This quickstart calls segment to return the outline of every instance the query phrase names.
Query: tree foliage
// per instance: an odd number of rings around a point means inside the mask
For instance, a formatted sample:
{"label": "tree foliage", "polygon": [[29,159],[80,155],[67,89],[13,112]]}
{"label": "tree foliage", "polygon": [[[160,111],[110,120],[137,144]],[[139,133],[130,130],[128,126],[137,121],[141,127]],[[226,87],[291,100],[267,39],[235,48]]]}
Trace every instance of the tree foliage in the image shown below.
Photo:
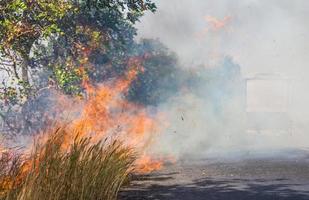
{"label": "tree foliage", "polygon": [[[73,84],[76,78],[72,78],[72,75],[78,75],[75,68],[82,64],[86,56],[98,57],[102,55],[103,59],[91,59],[97,62],[107,62],[109,57],[123,55],[124,47],[133,42],[133,37],[136,31],[132,26],[146,10],[155,11],[156,7],[151,1],[135,0],[136,1],[104,0],[59,0],[55,1],[49,0],[9,0],[0,2],[0,39],[1,43],[0,50],[3,64],[13,66],[9,70],[17,79],[21,80],[25,83],[29,84],[29,66],[36,70],[39,67],[44,67],[48,64],[54,67],[55,74],[54,78],[58,81],[60,86]],[[55,67],[55,63],[62,66],[70,62],[75,65],[72,69]],[[20,76],[18,67],[21,67],[22,74]],[[46,47],[53,49],[46,49]]]}
{"label": "tree foliage", "polygon": [[135,102],[139,103],[143,105],[156,105],[167,99],[171,95],[175,94],[175,93],[180,86],[183,79],[185,79],[185,72],[179,68],[178,60],[176,55],[172,52],[158,40],[147,39],[143,39],[136,47],[137,55],[144,55],[144,60],[143,64],[144,68],[144,72],[139,74],[136,80],[133,82],[128,95],[128,99]]}

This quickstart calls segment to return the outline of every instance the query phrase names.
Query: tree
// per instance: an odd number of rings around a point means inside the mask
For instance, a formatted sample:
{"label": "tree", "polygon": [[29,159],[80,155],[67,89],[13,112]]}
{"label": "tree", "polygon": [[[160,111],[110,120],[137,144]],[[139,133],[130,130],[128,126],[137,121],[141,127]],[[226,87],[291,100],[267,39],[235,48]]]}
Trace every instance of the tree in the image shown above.
{"label": "tree", "polygon": [[147,39],[143,39],[140,43],[135,46],[138,55],[145,55],[143,63],[144,71],[138,75],[136,80],[134,80],[129,91],[128,95],[128,99],[143,105],[150,105],[154,106],[164,101],[177,92],[180,87],[182,81],[184,81],[186,72],[180,68],[176,55],[172,52],[158,40]]}
{"label": "tree", "polygon": [[52,85],[68,94],[74,95],[82,93],[82,82],[86,79],[99,82],[109,77],[119,75],[124,71],[126,58],[130,56],[129,48],[134,42],[133,38],[136,33],[134,23],[148,10],[155,12],[157,6],[149,0],[27,0],[8,0],[0,2],[0,66],[3,72],[7,73],[7,79],[0,88],[0,96],[2,104],[2,111],[6,108],[6,113],[0,113],[4,117],[17,104],[21,107],[34,96],[36,92],[47,86]]}
{"label": "tree", "polygon": [[[13,68],[13,74],[17,79],[21,79],[25,84],[29,84],[29,77],[28,70],[30,59],[30,53],[33,46],[40,38],[45,38],[55,33],[60,32],[58,25],[58,21],[62,19],[68,11],[72,8],[70,4],[63,0],[55,1],[51,3],[53,1],[41,1],[19,0],[9,0],[0,2],[0,29],[1,27],[0,36],[1,45],[0,47],[2,59],[2,65],[11,65]],[[19,64],[21,68],[21,78],[17,68]]]}

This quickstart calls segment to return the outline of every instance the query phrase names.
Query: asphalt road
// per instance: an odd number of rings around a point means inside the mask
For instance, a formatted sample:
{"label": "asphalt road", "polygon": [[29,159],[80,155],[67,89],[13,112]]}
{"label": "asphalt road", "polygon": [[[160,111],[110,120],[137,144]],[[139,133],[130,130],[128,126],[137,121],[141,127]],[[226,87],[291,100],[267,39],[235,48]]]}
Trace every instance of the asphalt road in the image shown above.
{"label": "asphalt road", "polygon": [[141,200],[145,199],[174,200],[266,200],[309,200],[309,155],[305,152],[300,153],[298,152],[291,156],[276,156],[264,158],[258,157],[254,158],[232,159],[226,159],[194,160],[182,162],[167,166],[163,170],[147,175],[134,176],[132,184],[121,193],[120,200]]}

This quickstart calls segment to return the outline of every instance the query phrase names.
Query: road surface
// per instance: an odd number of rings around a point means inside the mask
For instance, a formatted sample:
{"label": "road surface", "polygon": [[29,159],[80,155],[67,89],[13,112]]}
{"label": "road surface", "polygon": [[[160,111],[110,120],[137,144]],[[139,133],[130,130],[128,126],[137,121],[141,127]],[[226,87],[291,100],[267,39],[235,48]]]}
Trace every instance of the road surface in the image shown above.
{"label": "road surface", "polygon": [[309,200],[309,154],[305,152],[300,153],[298,152],[293,156],[279,156],[260,158],[262,157],[237,159],[217,159],[180,162],[167,166],[160,171],[146,175],[134,177],[132,184],[121,193],[120,200],[141,200],[145,199],[156,200],[154,199],[163,200]]}

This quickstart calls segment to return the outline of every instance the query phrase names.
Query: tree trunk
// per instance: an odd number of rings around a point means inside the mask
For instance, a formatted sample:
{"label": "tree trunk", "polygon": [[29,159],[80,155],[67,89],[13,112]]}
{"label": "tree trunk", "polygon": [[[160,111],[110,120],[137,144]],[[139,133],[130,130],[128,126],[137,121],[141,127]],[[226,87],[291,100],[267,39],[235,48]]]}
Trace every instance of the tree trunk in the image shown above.
{"label": "tree trunk", "polygon": [[28,85],[29,83],[28,68],[29,63],[29,59],[28,55],[24,56],[23,55],[23,60],[21,65],[22,71],[22,80],[24,83],[24,84]]}
{"label": "tree trunk", "polygon": [[23,95],[27,100],[30,95],[31,92],[29,78],[29,54],[25,54],[23,55],[22,55],[21,72],[21,76],[22,84],[24,91],[23,90]]}

